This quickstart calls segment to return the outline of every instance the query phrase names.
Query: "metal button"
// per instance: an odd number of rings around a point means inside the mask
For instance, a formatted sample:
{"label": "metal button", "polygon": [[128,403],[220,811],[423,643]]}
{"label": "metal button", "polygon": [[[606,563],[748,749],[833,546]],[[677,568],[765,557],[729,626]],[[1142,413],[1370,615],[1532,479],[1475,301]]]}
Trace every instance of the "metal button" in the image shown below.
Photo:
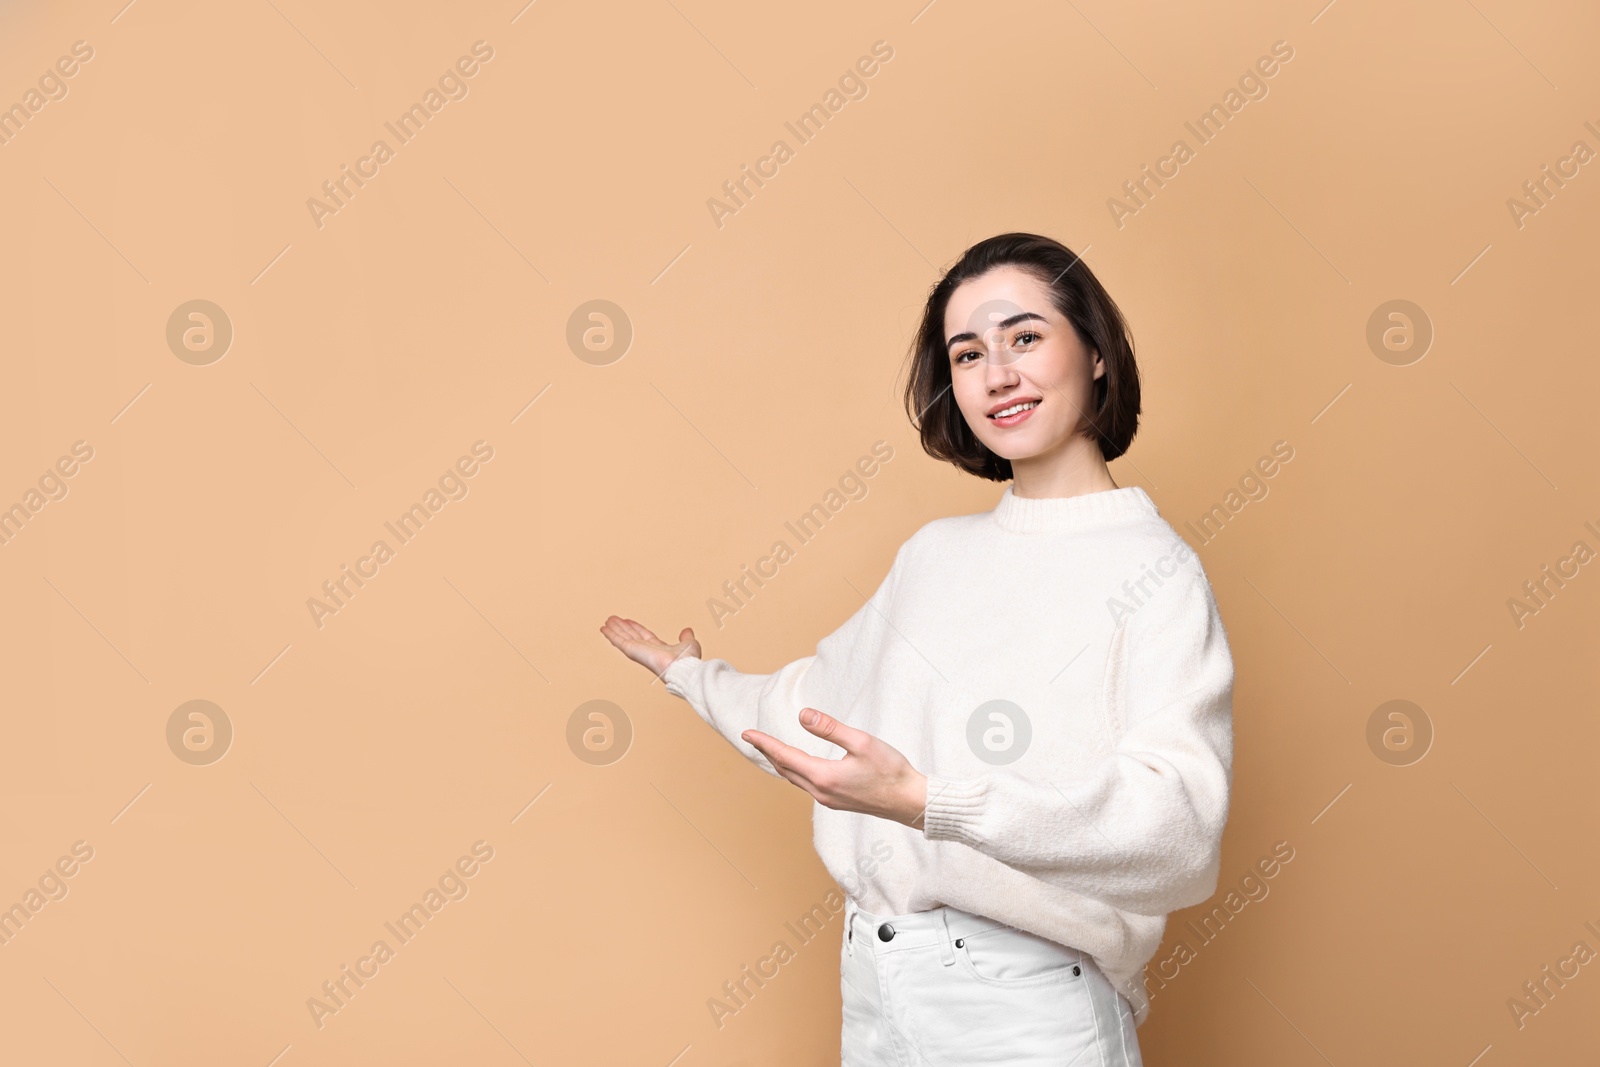
{"label": "metal button", "polygon": [[954,943],[955,947],[959,948],[963,947],[964,939],[956,939]]}
{"label": "metal button", "polygon": [[882,923],[876,932],[881,941],[888,942],[895,936],[895,932],[892,926],[887,923]]}
{"label": "metal button", "polygon": [[1072,973],[1077,977],[1080,973],[1080,965],[1074,965]]}

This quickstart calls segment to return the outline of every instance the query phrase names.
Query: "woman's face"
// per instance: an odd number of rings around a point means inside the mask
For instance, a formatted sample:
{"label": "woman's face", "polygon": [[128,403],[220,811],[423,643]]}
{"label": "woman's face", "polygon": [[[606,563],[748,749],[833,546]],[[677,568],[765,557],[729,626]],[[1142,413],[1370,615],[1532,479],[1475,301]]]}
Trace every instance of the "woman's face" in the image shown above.
{"label": "woman's face", "polygon": [[[1083,344],[1072,325],[1055,309],[1047,287],[1029,272],[1007,264],[961,284],[952,294],[945,313],[945,333],[954,399],[978,439],[995,454],[1012,461],[1030,459],[1068,444],[1087,419],[1094,381],[1105,373],[1104,359]],[[1026,407],[1000,418],[994,413],[1021,405]]]}

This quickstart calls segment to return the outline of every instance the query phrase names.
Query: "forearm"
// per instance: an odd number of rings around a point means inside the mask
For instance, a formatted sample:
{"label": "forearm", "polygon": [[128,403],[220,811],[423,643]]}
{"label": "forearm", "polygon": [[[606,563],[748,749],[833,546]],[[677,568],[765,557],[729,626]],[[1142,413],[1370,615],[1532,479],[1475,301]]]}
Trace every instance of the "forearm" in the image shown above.
{"label": "forearm", "polygon": [[1142,914],[1162,914],[1203,900],[1214,890],[1221,835],[1228,808],[1228,773],[1218,761],[1190,762],[1183,768],[1146,754],[1146,761],[1119,754],[1096,776],[1067,783],[1037,781],[1001,771],[970,779],[928,778],[927,813],[921,826],[927,839],[957,841],[1036,878]]}
{"label": "forearm", "polygon": [[816,755],[823,755],[835,747],[800,728],[797,717],[802,705],[798,695],[799,685],[814,657],[798,660],[769,675],[745,674],[736,670],[725,660],[685,656],[672,663],[662,676],[668,692],[687,701],[703,721],[715,729],[744,756],[770,775],[781,777],[762,753],[740,737],[743,732],[754,728]]}

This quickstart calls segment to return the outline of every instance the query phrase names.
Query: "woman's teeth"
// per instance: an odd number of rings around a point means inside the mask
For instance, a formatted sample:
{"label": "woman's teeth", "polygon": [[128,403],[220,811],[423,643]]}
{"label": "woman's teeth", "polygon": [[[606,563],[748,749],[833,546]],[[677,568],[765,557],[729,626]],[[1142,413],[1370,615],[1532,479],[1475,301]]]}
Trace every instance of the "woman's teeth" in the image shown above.
{"label": "woman's teeth", "polygon": [[1030,401],[1007,408],[994,414],[991,418],[1003,418],[1037,406],[1038,401]]}

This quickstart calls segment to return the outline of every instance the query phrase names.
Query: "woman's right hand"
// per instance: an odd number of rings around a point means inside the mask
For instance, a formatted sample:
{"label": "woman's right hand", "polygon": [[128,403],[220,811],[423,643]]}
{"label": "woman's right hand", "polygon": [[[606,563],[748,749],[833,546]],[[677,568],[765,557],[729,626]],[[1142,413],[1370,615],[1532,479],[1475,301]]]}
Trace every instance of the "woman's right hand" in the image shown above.
{"label": "woman's right hand", "polygon": [[691,628],[686,627],[680,632],[678,644],[668,644],[657,637],[647,628],[633,620],[611,615],[600,628],[602,633],[629,658],[646,667],[660,678],[672,662],[684,655],[701,657],[701,646],[694,636]]}

